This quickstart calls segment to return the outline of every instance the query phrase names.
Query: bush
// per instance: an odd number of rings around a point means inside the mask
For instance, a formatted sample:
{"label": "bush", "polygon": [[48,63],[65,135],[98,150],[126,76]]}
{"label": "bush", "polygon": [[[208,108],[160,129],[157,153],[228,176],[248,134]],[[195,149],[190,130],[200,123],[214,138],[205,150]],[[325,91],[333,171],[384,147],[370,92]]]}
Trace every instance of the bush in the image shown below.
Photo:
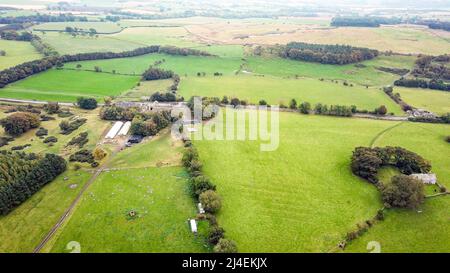
{"label": "bush", "polygon": [[305,114],[309,114],[311,110],[311,106],[310,103],[306,102],[304,102],[300,104],[298,110],[299,108],[300,113]]}
{"label": "bush", "polygon": [[191,191],[194,197],[197,198],[204,192],[208,191],[209,190],[213,190],[213,192],[216,188],[217,187],[213,184],[211,182],[208,178],[202,175],[199,176],[191,178],[189,182],[190,188]]}
{"label": "bush", "polygon": [[224,236],[225,232],[223,228],[217,226],[213,226],[209,232],[208,237],[208,241],[211,245],[215,245],[218,244],[221,239],[224,239]]}
{"label": "bush", "polygon": [[264,100],[260,100],[259,103],[260,106],[267,106],[267,102]]}
{"label": "bush", "polygon": [[289,108],[293,110],[296,110],[297,108],[297,101],[294,99],[292,99],[289,104]]}
{"label": "bush", "polygon": [[77,100],[77,104],[79,108],[88,110],[92,110],[96,108],[97,108],[97,103],[96,99],[92,98],[88,98],[80,97]]}
{"label": "bush", "polygon": [[221,197],[214,191],[213,190],[209,190],[200,194],[199,198],[200,204],[201,202],[203,206],[206,212],[215,213],[221,209],[222,203]]}
{"label": "bush", "polygon": [[409,176],[403,175],[397,175],[392,178],[392,182],[386,186],[382,192],[383,201],[387,204],[392,207],[406,208],[413,209],[418,208],[424,201],[425,197],[424,190],[424,186],[422,182],[416,179]]}
{"label": "bush", "polygon": [[446,142],[449,143],[450,143],[450,136],[447,136],[446,138]]}
{"label": "bush", "polygon": [[72,162],[89,163],[91,164],[95,162],[94,157],[91,151],[87,150],[81,150],[73,154],[69,157],[69,161]]}
{"label": "bush", "polygon": [[13,114],[1,120],[0,121],[1,126],[2,126],[7,134],[14,136],[18,136],[30,130],[31,129],[38,128],[40,124],[40,120],[38,116],[34,114],[26,112],[18,112]]}
{"label": "bush", "polygon": [[217,253],[237,253],[237,247],[235,242],[227,239],[220,239],[216,246],[214,248],[214,252]]}
{"label": "bush", "polygon": [[107,154],[102,148],[98,147],[94,149],[93,154],[95,160],[99,160],[99,161],[105,158]]}
{"label": "bush", "polygon": [[65,135],[69,135],[70,134],[74,131],[76,130],[84,124],[86,123],[87,119],[83,118],[79,118],[75,120],[70,122],[65,120],[60,122],[59,126],[61,130],[61,134]]}
{"label": "bush", "polygon": [[135,108],[125,108],[114,106],[106,106],[108,107],[103,107],[100,112],[100,118],[104,120],[117,120],[128,121],[132,121],[138,112],[139,111]]}
{"label": "bush", "polygon": [[44,106],[44,110],[50,115],[55,114],[60,112],[60,107],[58,103],[56,102],[48,102],[47,105]]}
{"label": "bush", "polygon": [[169,70],[165,70],[157,68],[150,67],[147,71],[144,72],[143,76],[143,80],[147,81],[165,79],[169,79],[173,77],[174,76],[174,72]]}
{"label": "bush", "polygon": [[39,137],[45,136],[48,135],[48,130],[42,127],[38,129],[35,135]]}
{"label": "bush", "polygon": [[78,145],[79,148],[81,148],[89,141],[87,137],[88,137],[88,133],[86,132],[84,132],[75,137],[70,140],[67,145],[69,146],[74,145]]}
{"label": "bush", "polygon": [[241,104],[240,100],[237,98],[232,98],[230,102],[231,105],[235,107],[236,107]]}
{"label": "bush", "polygon": [[374,113],[378,115],[382,115],[382,116],[386,115],[388,111],[386,107],[386,106],[383,105],[379,107],[380,108],[375,109]]}
{"label": "bush", "polygon": [[54,143],[58,142],[58,139],[56,137],[52,136],[49,137],[45,138],[47,139],[44,139],[43,143],[47,144],[50,143]]}

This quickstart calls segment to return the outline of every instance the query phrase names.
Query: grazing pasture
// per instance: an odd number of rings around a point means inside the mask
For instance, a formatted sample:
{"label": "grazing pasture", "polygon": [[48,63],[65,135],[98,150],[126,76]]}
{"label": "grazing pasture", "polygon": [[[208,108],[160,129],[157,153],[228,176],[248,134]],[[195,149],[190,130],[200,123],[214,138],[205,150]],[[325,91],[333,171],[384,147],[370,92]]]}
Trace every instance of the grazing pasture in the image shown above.
{"label": "grazing pasture", "polygon": [[444,114],[450,112],[450,94],[449,92],[433,90],[428,89],[412,88],[406,88],[396,87],[394,90],[395,94],[397,91],[401,96],[404,101],[413,106],[419,108],[426,109],[433,112],[437,114]]}
{"label": "grazing pasture", "polygon": [[[385,221],[378,224],[366,234],[348,246],[347,251],[352,252],[366,252],[366,246],[369,241],[377,241],[381,243],[381,252],[446,252],[450,243],[450,225],[448,225],[448,208],[450,205],[450,198],[444,196],[437,198],[426,200],[424,206],[417,210],[410,211],[399,209],[389,210]],[[433,167],[432,172],[437,174],[439,182],[448,188],[450,187],[450,160],[448,156],[450,153],[450,148],[449,144],[445,142],[445,138],[449,133],[448,125],[441,125],[417,123],[405,123],[400,126],[392,129],[376,141],[375,146],[401,146],[406,148],[419,154],[431,162]]]}
{"label": "grazing pasture", "polygon": [[330,65],[277,58],[249,57],[246,69],[254,73],[266,75],[268,74],[281,77],[291,77],[297,75],[303,77],[308,77],[320,79],[344,80],[361,85],[377,86],[386,85],[390,85],[401,76],[376,70],[377,67],[383,67],[407,69],[413,69],[415,57],[406,56],[383,56],[383,55],[373,60],[367,61],[357,64],[352,64],[339,66],[335,65]]}
{"label": "grazing pasture", "polygon": [[240,252],[328,252],[334,248],[353,225],[372,216],[381,205],[378,192],[375,188],[352,175],[349,167],[351,154],[355,146],[368,145],[375,134],[393,125],[393,123],[380,121],[312,116],[305,116],[289,113],[280,113],[280,148],[273,152],[260,152],[260,141],[195,141],[205,172],[218,187],[218,192],[223,196],[223,207],[218,216],[219,223],[227,232],[227,236],[237,242]]}
{"label": "grazing pasture", "polygon": [[248,76],[200,77],[189,77],[182,79],[179,94],[187,98],[194,96],[214,96],[222,98],[222,96],[235,97],[241,99],[245,99],[252,103],[258,103],[261,98],[272,104],[277,104],[281,102],[288,106],[290,100],[294,98],[299,102],[307,101],[313,104],[319,103],[326,104],[355,105],[360,109],[372,110],[381,105],[385,105],[389,111],[401,116],[402,112],[398,105],[392,101],[381,91],[377,89],[361,87],[359,86],[349,87],[345,86],[341,83],[333,83],[316,79],[303,78],[295,79],[283,79],[275,77],[262,77]]}
{"label": "grazing pasture", "polygon": [[[105,252],[109,253],[124,252],[207,252],[203,237],[195,237],[190,231],[187,219],[196,215],[195,204],[187,192],[187,185],[186,174],[181,167],[167,167],[162,168],[130,169],[103,173],[84,196],[81,203],[60,234],[55,238],[53,247],[48,249],[52,252],[67,252],[66,245],[71,241],[75,240],[80,243],[82,252]],[[134,218],[129,216],[129,211],[133,211],[137,214]]]}
{"label": "grazing pasture", "polygon": [[142,81],[139,85],[127,91],[116,98],[117,101],[140,101],[142,97],[147,97],[151,96],[154,92],[165,92],[173,84],[173,80],[169,79],[165,80]]}
{"label": "grazing pasture", "polygon": [[117,23],[107,22],[52,22],[50,23],[45,23],[37,25],[32,27],[33,31],[65,31],[66,27],[70,27],[85,31],[89,31],[91,28],[95,29],[99,33],[112,33],[117,32],[123,29]]}
{"label": "grazing pasture", "polygon": [[63,70],[58,70],[54,69],[30,77],[21,81],[12,84],[3,89],[0,89],[0,97],[34,100],[69,102],[75,102],[78,97],[85,96],[101,99],[107,96],[116,96],[136,85],[139,80],[140,76],[127,76],[83,71]]}
{"label": "grazing pasture", "polygon": [[[0,253],[31,253],[61,216],[90,177],[89,172],[79,171],[75,172],[69,170],[47,185],[16,209],[6,216],[0,216]],[[71,185],[77,186],[71,189]]]}
{"label": "grazing pasture", "polygon": [[29,42],[16,41],[12,41],[4,40],[0,39],[0,49],[6,52],[6,56],[0,56],[0,70],[6,69],[28,61],[36,60],[41,58],[41,56]]}

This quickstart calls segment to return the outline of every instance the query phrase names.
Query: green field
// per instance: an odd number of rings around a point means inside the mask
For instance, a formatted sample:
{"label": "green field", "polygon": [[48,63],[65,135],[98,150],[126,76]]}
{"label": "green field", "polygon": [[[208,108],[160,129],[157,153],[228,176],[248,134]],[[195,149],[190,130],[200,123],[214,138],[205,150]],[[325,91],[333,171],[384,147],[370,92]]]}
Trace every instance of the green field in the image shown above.
{"label": "green field", "polygon": [[136,74],[141,74],[157,61],[161,61],[165,61],[157,67],[174,71],[181,76],[196,76],[198,72],[204,72],[208,75],[211,75],[217,72],[223,73],[225,75],[234,75],[239,69],[242,60],[239,58],[203,57],[195,56],[178,56],[163,54],[149,54],[146,55],[130,58],[103,60],[69,63],[64,66],[68,68],[76,68],[77,64],[81,64],[83,69],[93,70],[95,66],[101,67],[104,72],[111,72],[115,69],[117,73]]}
{"label": "green field", "polygon": [[[379,132],[399,124],[395,122],[333,118],[282,113],[280,117],[280,147],[276,152],[260,153],[259,142],[244,142],[196,141],[206,174],[218,185],[218,191],[223,197],[224,206],[219,215],[219,221],[227,232],[228,236],[236,241],[241,252],[325,252],[332,251],[349,230],[353,229],[357,223],[373,217],[377,209],[382,206],[378,192],[372,185],[353,176],[349,169],[351,153],[356,146],[368,146]],[[444,141],[444,137],[448,130],[446,125],[430,125],[421,130],[422,124],[408,124],[409,130],[402,129],[403,124],[388,133],[395,142],[389,142],[383,137],[375,145],[400,145],[418,152],[433,163],[434,169],[446,185],[450,184],[448,172],[449,161],[447,155],[450,149]],[[446,221],[443,203],[449,202],[441,199],[426,204],[425,209],[436,202],[436,212],[429,214],[424,210],[423,215],[430,222],[421,222],[415,232],[429,231],[426,243],[421,242],[422,236],[407,237],[408,242],[422,243],[421,248],[417,249],[407,243],[398,245],[390,251],[403,251],[407,252],[445,250],[448,245],[448,226],[434,227]],[[379,235],[393,238],[400,235],[405,237],[412,233],[402,234],[404,230],[412,228],[408,223],[421,221],[423,218],[412,219],[405,216],[396,222],[397,217],[389,215],[389,220],[373,230],[381,229]],[[349,251],[368,251],[363,248],[350,248]],[[396,229],[396,225],[404,225],[402,229]],[[394,215],[401,212],[392,211]],[[394,221],[395,225],[387,225]],[[392,241],[400,242],[399,238]]]}
{"label": "green field", "polygon": [[[102,174],[85,195],[80,205],[57,239],[51,251],[56,252],[65,252],[66,245],[72,241],[80,242],[82,253],[99,252],[115,253],[120,252],[128,253],[133,252],[203,252],[207,251],[201,238],[195,236],[190,232],[187,218],[196,216],[195,205],[187,192],[187,184],[186,175],[180,167],[169,167],[167,168],[153,168],[133,170],[114,171]],[[131,210],[135,210],[139,216],[135,219],[127,219],[127,213]]]}
{"label": "green field", "polygon": [[[376,67],[385,67],[394,68],[413,69],[415,57],[405,56],[381,56],[373,60],[363,62],[357,65],[353,64],[340,66],[334,65],[328,65],[277,58],[270,58],[252,57],[248,58],[248,64],[246,67],[248,71],[253,73],[267,75],[267,74],[282,77],[291,77],[297,75],[303,77],[330,79],[333,80],[346,80],[357,84],[364,85],[375,86],[390,85],[401,76],[398,75],[386,73],[376,69]],[[365,67],[359,67],[362,63]]]}
{"label": "green field", "polygon": [[450,93],[448,92],[435,90],[415,88],[406,88],[396,87],[394,91],[399,93],[404,101],[409,104],[417,108],[425,109],[433,112],[437,114],[444,114],[450,112]]}
{"label": "green field", "polygon": [[123,29],[115,23],[109,22],[61,22],[55,23],[45,23],[32,27],[33,31],[65,31],[67,27],[77,28],[81,30],[88,31],[92,28],[96,30],[98,34],[99,33],[112,33],[117,32]]}
{"label": "green field", "polygon": [[82,71],[64,70],[51,70],[32,76],[26,79],[12,84],[3,89],[0,89],[0,97],[7,98],[11,98],[48,101],[73,102],[80,96],[86,96],[101,99],[108,96],[116,96],[133,87],[139,82],[139,76],[132,76],[114,75],[106,73],[99,73]]}
{"label": "green field", "polygon": [[25,62],[40,59],[41,55],[36,51],[32,45],[28,42],[9,41],[0,39],[0,50],[6,51],[6,56],[0,56],[0,70],[6,69]]}
{"label": "green field", "polygon": [[[377,241],[381,243],[381,252],[447,252],[450,241],[450,226],[448,223],[448,209],[450,205],[450,198],[446,196],[438,198],[426,200],[425,205],[417,211],[393,210],[388,212],[386,220],[378,224],[365,235],[348,246],[348,251],[353,252],[366,252],[366,246],[369,241]],[[448,156],[450,153],[450,145],[444,141],[445,137],[450,133],[448,125],[440,125],[407,123],[393,129],[382,136],[375,144],[378,146],[398,145],[406,148],[419,154],[430,161],[433,167],[432,172],[437,174],[439,182],[447,187],[450,187],[450,160]]]}
{"label": "green field", "polygon": [[237,97],[240,99],[245,99],[252,103],[258,103],[261,98],[272,104],[277,104],[283,102],[286,106],[293,97],[299,102],[307,101],[313,104],[320,103],[325,104],[356,105],[360,109],[372,110],[381,105],[385,105],[389,111],[401,116],[402,112],[398,105],[393,102],[380,90],[371,88],[367,89],[359,86],[349,87],[344,86],[340,83],[323,82],[316,79],[303,78],[301,79],[284,79],[273,77],[241,76],[229,76],[225,77],[190,77],[182,79],[179,93],[186,98],[193,96],[214,96],[222,98],[225,95],[229,97]]}
{"label": "green field", "polygon": [[[68,171],[46,186],[7,216],[0,216],[0,253],[31,253],[61,216],[80,190],[90,177],[89,173],[81,171],[76,172]],[[77,188],[71,189],[69,186],[76,183]],[[64,181],[65,176],[69,179]]]}

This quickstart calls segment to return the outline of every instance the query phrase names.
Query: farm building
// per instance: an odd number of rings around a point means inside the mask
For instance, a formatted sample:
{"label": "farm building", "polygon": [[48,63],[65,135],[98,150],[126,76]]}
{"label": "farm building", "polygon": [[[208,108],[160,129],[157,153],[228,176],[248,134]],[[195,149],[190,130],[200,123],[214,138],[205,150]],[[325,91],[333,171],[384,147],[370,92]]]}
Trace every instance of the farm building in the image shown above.
{"label": "farm building", "polygon": [[126,122],[120,130],[118,134],[116,135],[121,136],[126,136],[128,133],[131,127],[131,122],[129,121],[127,122]]}
{"label": "farm building", "polygon": [[414,174],[410,175],[410,176],[417,179],[421,181],[425,184],[434,185],[437,183],[437,179],[436,174]]}
{"label": "farm building", "polygon": [[123,122],[119,122],[121,121],[117,122],[113,126],[108,133],[105,138],[108,139],[114,139],[122,127],[123,126]]}

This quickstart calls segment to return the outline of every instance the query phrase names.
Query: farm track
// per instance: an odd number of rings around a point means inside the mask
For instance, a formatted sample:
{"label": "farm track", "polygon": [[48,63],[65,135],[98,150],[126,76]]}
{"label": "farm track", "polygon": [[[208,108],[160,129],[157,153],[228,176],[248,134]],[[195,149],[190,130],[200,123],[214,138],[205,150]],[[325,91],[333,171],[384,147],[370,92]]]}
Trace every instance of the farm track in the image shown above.
{"label": "farm track", "polygon": [[[83,187],[76,197],[64,213],[57,222],[50,230],[47,234],[34,250],[33,253],[39,253],[43,248],[57,232],[64,222],[71,214],[73,210],[79,203],[81,199],[86,191],[95,181],[99,176],[105,170],[112,159],[117,153],[121,151],[124,146],[124,142],[114,150],[111,156],[106,163],[101,166],[93,175]],[[102,136],[106,133],[104,132]]]}
{"label": "farm track", "polygon": [[371,140],[370,147],[373,148],[374,148],[375,143],[384,135],[388,132],[404,124],[404,122],[400,122],[384,130],[379,133]]}

